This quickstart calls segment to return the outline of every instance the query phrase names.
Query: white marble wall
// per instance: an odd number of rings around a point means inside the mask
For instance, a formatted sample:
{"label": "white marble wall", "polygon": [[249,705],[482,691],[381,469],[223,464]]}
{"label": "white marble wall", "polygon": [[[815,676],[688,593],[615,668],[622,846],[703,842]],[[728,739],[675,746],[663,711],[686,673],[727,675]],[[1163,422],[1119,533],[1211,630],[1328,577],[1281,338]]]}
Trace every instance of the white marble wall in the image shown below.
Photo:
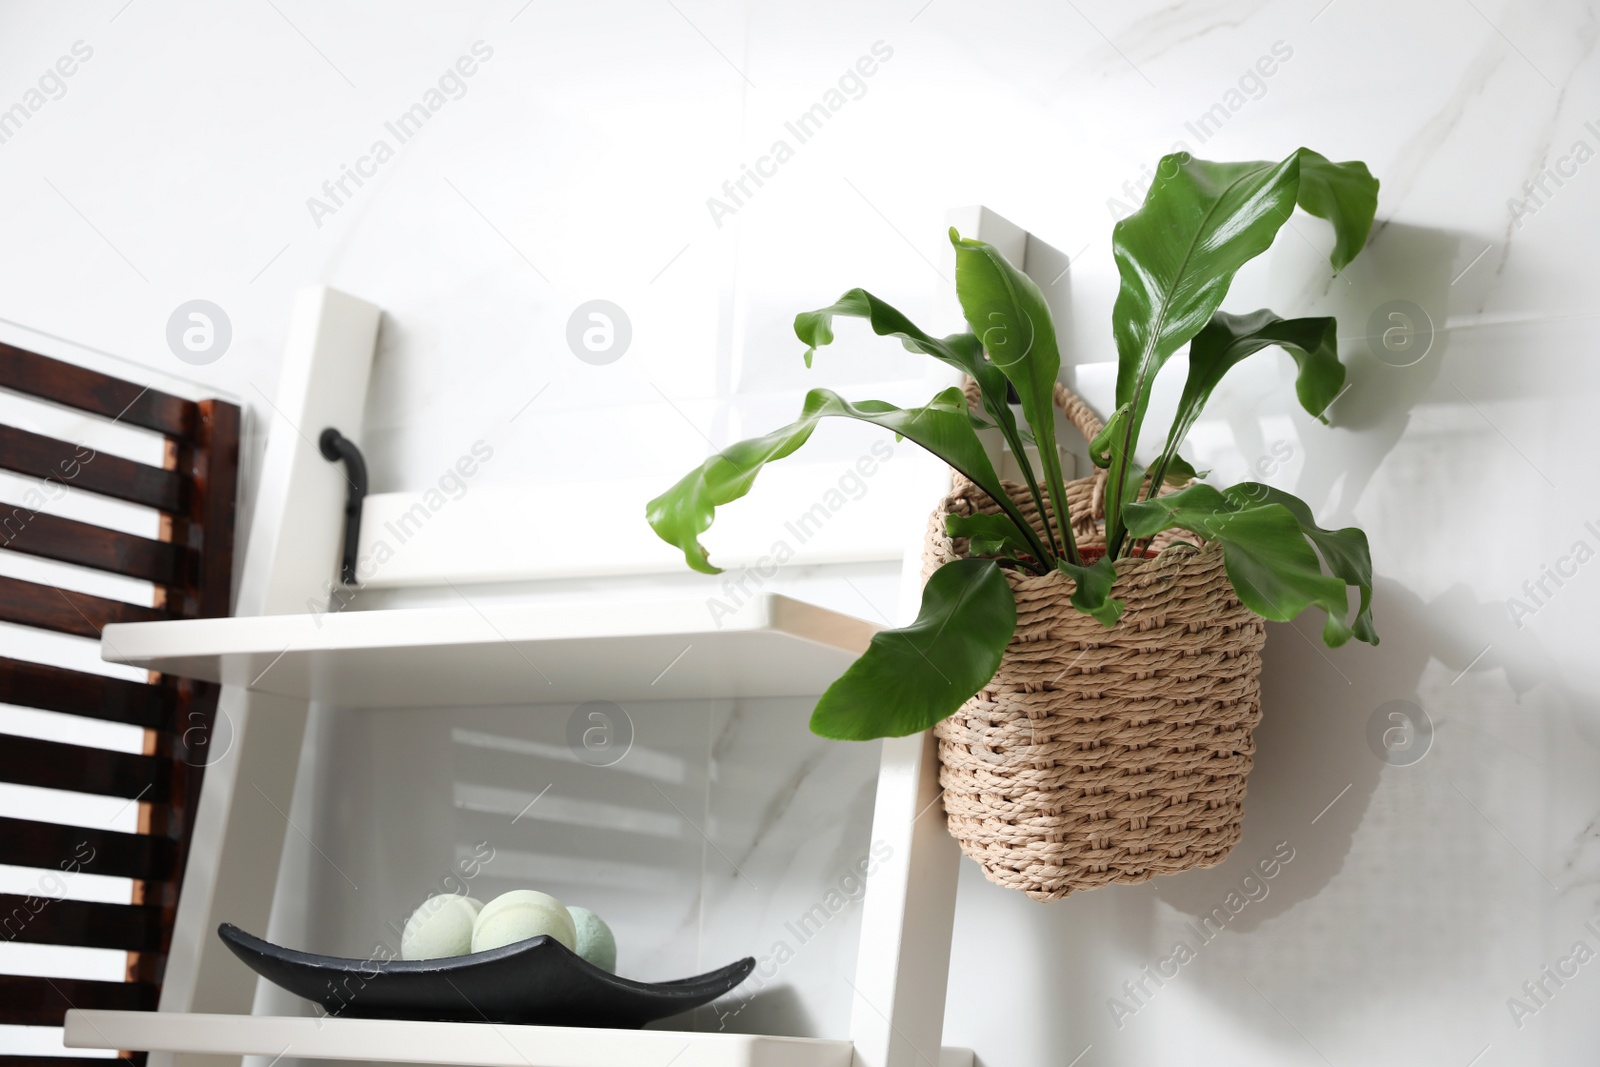
{"label": "white marble wall", "polygon": [[[1222,477],[1238,477],[1281,442],[1293,453],[1267,478],[1372,534],[1381,647],[1321,650],[1312,621],[1272,628],[1245,842],[1215,871],[1038,906],[963,871],[945,1035],[989,1064],[1575,1064],[1593,1062],[1600,964],[1586,965],[1537,1005],[1520,988],[1571,952],[1599,911],[1600,564],[1584,564],[1516,626],[1506,602],[1600,529],[1590,428],[1598,381],[1589,326],[1600,267],[1589,245],[1600,224],[1600,13],[1582,1],[1183,0],[1159,4],[842,0],[778,6],[722,0],[420,4],[209,4],[138,0],[70,6],[15,0],[0,8],[0,109],[23,99],[45,69],[83,40],[94,53],[0,150],[7,237],[0,249],[0,338],[139,374],[186,374],[265,413],[294,288],[335,284],[386,308],[366,441],[378,490],[423,486],[479,436],[499,450],[485,476],[505,485],[680,472],[708,448],[788,416],[807,383],[906,400],[921,369],[909,356],[851,335],[808,376],[786,328],[790,314],[865,284],[931,326],[954,326],[938,270],[946,209],[982,201],[1072,256],[1068,361],[1085,365],[1110,358],[1111,224],[1127,184],[1178,142],[1211,158],[1279,157],[1298,145],[1368,162],[1384,183],[1372,246],[1339,280],[1328,277],[1323,224],[1304,218],[1240,278],[1228,306],[1339,314],[1353,383],[1326,430],[1295,416],[1281,383],[1257,395],[1244,381],[1193,444]],[[724,805],[763,893],[700,873],[704,904],[757,944],[793,902],[776,887],[822,885],[851,854],[846,835],[808,839],[806,821],[856,797],[788,762],[779,776],[761,772],[772,738],[735,729],[697,712],[724,745],[703,794]],[[1295,857],[1193,962],[1137,1004],[1122,990],[1282,841]],[[493,55],[333,213],[314,220],[306,201],[360,157],[479,40]],[[719,226],[706,201],[760,158],[878,42],[893,53]],[[1363,336],[1372,311],[1392,299],[1412,300],[1433,324],[1429,355],[1403,369],[1376,360]],[[232,347],[209,366],[180,364],[164,338],[170,312],[195,297],[217,302],[232,321]],[[593,367],[564,341],[573,308],[598,297],[627,310],[634,340],[618,362]],[[1426,757],[1390,767],[1367,746],[1368,721],[1397,699],[1422,708],[1435,731]],[[784,1023],[830,1028],[841,1003],[817,992],[806,1019],[778,1003]],[[846,953],[804,962],[809,990],[845,973]],[[854,455],[858,439],[840,432],[812,445],[820,462]],[[871,776],[858,753],[831,753],[843,782]],[[738,941],[707,933],[699,953],[714,966]],[[1202,142],[1189,128],[1217,104],[1226,114]]]}
{"label": "white marble wall", "polygon": [[[290,816],[307,836],[291,844],[272,921],[272,939],[342,956],[388,958],[399,949],[398,933],[411,909],[432,892],[467,892],[484,901],[511,889],[538,888],[605,916],[619,940],[618,973],[643,981],[667,981],[710,971],[747,955],[758,957],[758,972],[731,997],[669,1024],[679,1028],[847,1037],[850,987],[838,978],[853,974],[863,886],[850,868],[868,853],[878,745],[834,745],[808,734],[809,700],[785,698],[737,701],[632,702],[598,706],[602,721],[573,706],[360,710],[317,708],[307,744],[308,757]],[[569,718],[610,731],[586,764],[570,744]],[[256,1006],[265,1013],[305,1014],[307,1004],[263,983]],[[842,882],[847,905],[833,909],[824,924],[809,912]]]}

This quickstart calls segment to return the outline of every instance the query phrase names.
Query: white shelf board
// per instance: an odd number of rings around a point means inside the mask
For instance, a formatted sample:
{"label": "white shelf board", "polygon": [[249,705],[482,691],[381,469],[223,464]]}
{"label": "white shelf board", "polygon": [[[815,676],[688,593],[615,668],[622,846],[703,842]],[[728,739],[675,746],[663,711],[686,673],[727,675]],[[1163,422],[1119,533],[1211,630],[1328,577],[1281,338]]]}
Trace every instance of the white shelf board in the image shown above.
{"label": "white shelf board", "polygon": [[196,1054],[282,1056],[376,1062],[469,1065],[473,1067],[633,1067],[640,1064],[671,1064],[675,1067],[849,1067],[853,1051],[850,1041],[671,1031],[627,1030],[342,1018],[286,1017],[73,1009],[66,1014],[64,1044],[76,1048],[117,1048]]}
{"label": "white shelf board", "polygon": [[105,660],[264,692],[352,707],[417,707],[810,695],[820,694],[866,647],[878,625],[775,594],[762,594],[729,616],[714,621],[704,599],[475,607],[342,612],[319,615],[278,615],[111,625],[102,634],[102,655]]}

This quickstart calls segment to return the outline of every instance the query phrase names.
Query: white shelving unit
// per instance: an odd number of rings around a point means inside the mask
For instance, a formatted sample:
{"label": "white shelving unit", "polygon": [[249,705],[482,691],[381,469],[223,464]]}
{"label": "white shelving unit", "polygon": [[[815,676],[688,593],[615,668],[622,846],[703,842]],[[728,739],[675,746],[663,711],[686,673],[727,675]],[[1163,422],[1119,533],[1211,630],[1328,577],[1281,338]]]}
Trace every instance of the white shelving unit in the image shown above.
{"label": "white shelving unit", "polygon": [[[820,693],[864,650],[878,625],[785,597],[766,593],[718,628],[699,599],[530,607],[395,610],[112,625],[103,632],[102,655],[109,661],[202,679],[299,704],[314,700],[356,707],[416,707],[566,702],[601,696],[614,699],[790,696]],[[881,1054],[856,1058],[856,1042],[745,1035],[177,1012],[75,1011],[67,1013],[66,1043],[76,1047],[151,1049],[194,1056],[291,1055],[308,1058],[517,1067],[594,1067],[669,1062],[681,1067],[848,1067],[851,1063],[897,1065],[890,1048],[906,1044],[905,1063],[926,1061],[939,1045],[909,1038],[904,1007],[895,1018],[906,954],[927,955],[929,943],[902,937],[908,910],[932,906],[935,922],[942,911],[937,877],[914,893],[910,872],[937,865],[949,842],[937,820],[917,820],[934,800],[925,737],[887,741],[872,838],[892,842],[896,859],[869,882],[857,976],[856,1039],[881,1043]],[[970,1065],[970,1052],[940,1050],[940,1067]],[[946,964],[934,960],[941,1003]],[[934,955],[947,961],[947,946],[933,941]],[[926,978],[926,961],[913,974]]]}
{"label": "white shelving unit", "polygon": [[[69,1047],[150,1050],[150,1067],[237,1067],[243,1056],[524,1067],[972,1067],[970,1050],[940,1049],[959,854],[939,815],[936,746],[930,732],[883,741],[870,839],[890,847],[866,883],[847,1040],[651,1030],[635,1031],[250,1014],[257,981],[214,936],[219,920],[267,930],[285,837],[285,816],[268,798],[293,793],[311,703],[371,709],[551,704],[578,701],[790,697],[818,695],[865,649],[877,625],[778,595],[763,595],[717,625],[700,598],[550,603],[535,608],[468,601],[460,608],[298,614],[337,574],[346,478],[318,454],[312,438],[331,425],[358,442],[379,309],[330,290],[307,290],[296,306],[260,472],[233,619],[108,626],[101,650],[107,660],[222,684],[219,712],[234,728],[232,754],[207,768],[157,1012],[68,1011],[64,1038]],[[980,208],[952,214],[952,221],[1025,262],[1028,234]],[[920,527],[906,529],[901,614],[913,616],[920,588]],[[426,551],[427,573],[440,586],[453,584],[450,562],[472,557],[471,547],[446,538]]]}
{"label": "white shelving unit", "polygon": [[778,595],[764,594],[717,626],[700,598],[619,603],[610,601],[554,606],[497,606],[345,612],[321,615],[284,615],[112,625],[103,631],[103,655],[111,661],[304,701],[315,700],[347,707],[424,707],[569,702],[598,697],[623,700],[816,695],[864,650],[877,625]]}

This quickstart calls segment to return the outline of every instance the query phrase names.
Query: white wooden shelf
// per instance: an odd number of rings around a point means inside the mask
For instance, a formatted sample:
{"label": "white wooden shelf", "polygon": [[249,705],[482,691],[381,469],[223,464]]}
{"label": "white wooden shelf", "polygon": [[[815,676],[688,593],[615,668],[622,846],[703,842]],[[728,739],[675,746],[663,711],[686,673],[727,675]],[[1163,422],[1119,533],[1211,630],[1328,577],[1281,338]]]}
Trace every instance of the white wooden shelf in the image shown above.
{"label": "white wooden shelf", "polygon": [[101,636],[105,660],[277,695],[354,707],[417,707],[549,703],[594,699],[617,701],[815,695],[823,691],[866,647],[877,625],[775,594],[763,594],[729,616],[714,621],[704,598],[534,606],[354,611],[320,615],[277,615],[110,625]]}
{"label": "white wooden shelf", "polygon": [[[214,936],[220,921],[270,931],[288,821],[278,801],[293,797],[313,702],[350,708],[414,708],[818,696],[866,649],[878,625],[776,595],[761,595],[718,620],[706,594],[626,602],[604,599],[508,604],[484,595],[450,608],[295,614],[338,570],[347,482],[343,468],[327,462],[306,432],[330,426],[359,441],[380,309],[332,290],[309,290],[296,301],[258,479],[233,618],[106,626],[101,638],[104,660],[221,684],[217,715],[233,723],[238,743],[207,769],[167,961],[159,1012],[71,1011],[66,1014],[64,1041],[73,1048],[150,1050],[153,1067],[236,1064],[240,1056],[520,1067],[930,1067],[973,1067],[970,1050],[940,1049],[959,852],[934,810],[939,802],[936,744],[930,731],[883,740],[872,814],[873,856],[881,859],[864,888],[847,1041],[749,1035],[251,1015],[258,982]],[[488,497],[427,525],[401,571],[387,571],[375,587],[571,577],[505,532],[517,523],[490,521],[540,506],[537,492],[528,500]],[[902,555],[901,615],[915,610],[920,590],[921,514],[949,482],[942,464],[928,460],[925,485],[896,471],[895,504],[833,518],[808,548],[821,561]],[[1019,259],[1027,235],[979,208],[951,220]],[[622,572],[652,572],[671,561],[639,528],[629,527],[647,549]],[[744,540],[746,554],[764,552],[765,534]],[[744,521],[765,531],[764,516],[752,509]],[[773,498],[816,501],[809,489]],[[902,510],[906,544],[896,552]],[[737,537],[726,563],[740,560]]]}
{"label": "white wooden shelf", "polygon": [[470,1065],[474,1067],[630,1067],[637,1064],[671,1064],[675,1067],[849,1067],[853,1049],[849,1041],[670,1031],[626,1030],[341,1018],[281,1017],[96,1010],[72,1010],[65,1015],[65,1045],[80,1048],[133,1048],[152,1051],[222,1055],[256,1055],[380,1062]]}

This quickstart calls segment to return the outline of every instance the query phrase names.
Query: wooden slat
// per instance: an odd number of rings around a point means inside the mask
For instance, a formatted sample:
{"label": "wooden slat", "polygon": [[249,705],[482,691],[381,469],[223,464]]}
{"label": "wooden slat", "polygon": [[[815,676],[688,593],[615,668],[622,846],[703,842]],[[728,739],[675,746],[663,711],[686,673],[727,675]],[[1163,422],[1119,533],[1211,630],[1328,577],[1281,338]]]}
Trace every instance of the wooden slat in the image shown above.
{"label": "wooden slat", "polygon": [[112,623],[163,621],[172,617],[169,613],[155,608],[96,596],[0,575],[0,621],[84,637],[97,639],[105,625]]}
{"label": "wooden slat", "polygon": [[35,1026],[61,1026],[66,1010],[73,1009],[132,1010],[156,1010],[159,988],[150,984],[9,975],[0,975],[0,1023]]}
{"label": "wooden slat", "polygon": [[193,402],[133,383],[0,343],[0,386],[53,402],[182,439],[192,437],[197,420],[197,407]]}
{"label": "wooden slat", "polygon": [[0,780],[22,785],[137,799],[150,803],[163,803],[168,799],[172,768],[168,761],[151,756],[93,748],[0,733]]}
{"label": "wooden slat", "polygon": [[179,576],[184,550],[178,545],[112,530],[15,506],[0,505],[0,546],[31,555],[147,580],[163,585],[173,584]]}
{"label": "wooden slat", "polygon": [[125,1056],[105,1056],[97,1055],[81,1057],[65,1056],[50,1056],[19,1054],[0,1054],[0,1067],[102,1067],[127,1067],[130,1063],[138,1067],[143,1064],[145,1053],[135,1053],[132,1059]]}
{"label": "wooden slat", "polygon": [[0,893],[0,940],[40,944],[64,945],[132,951],[150,951],[160,948],[162,936],[161,911],[160,907],[32,897]]}
{"label": "wooden slat", "polygon": [[162,728],[171,722],[172,694],[160,686],[0,657],[0,702],[15,705],[152,728]]}
{"label": "wooden slat", "polygon": [[191,521],[199,525],[203,533],[197,572],[198,600],[193,614],[198,617],[224,617],[230,614],[241,415],[238,406],[208,399],[199,403],[200,418],[196,455],[188,467],[195,488],[191,500]]}
{"label": "wooden slat", "polygon": [[168,512],[177,512],[186,506],[185,480],[176,472],[126,459],[14,427],[0,425],[0,467],[21,474]]}
{"label": "wooden slat", "polygon": [[88,873],[146,880],[165,880],[173,874],[176,844],[171,838],[6,817],[0,817],[0,864]]}
{"label": "wooden slat", "polygon": [[218,704],[221,687],[211,683],[166,676],[161,681],[175,696],[172,752],[178,757],[171,762],[172,776],[169,800],[158,820],[153,819],[149,828],[141,827],[145,832],[162,834],[178,842],[173,883],[175,888],[181,885],[182,875],[207,763],[226,754],[232,733],[217,730]]}

